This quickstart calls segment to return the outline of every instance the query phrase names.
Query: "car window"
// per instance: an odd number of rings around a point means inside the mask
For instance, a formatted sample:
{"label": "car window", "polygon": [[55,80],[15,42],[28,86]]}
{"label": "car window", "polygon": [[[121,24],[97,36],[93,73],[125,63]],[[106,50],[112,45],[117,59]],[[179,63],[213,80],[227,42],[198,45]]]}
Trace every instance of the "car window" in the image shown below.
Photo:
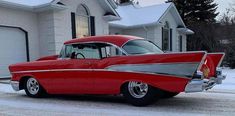
{"label": "car window", "polygon": [[73,47],[73,51],[71,55],[74,54],[76,55],[76,58],[80,58],[95,59],[100,59],[101,57],[99,53],[99,47],[98,47],[94,44],[74,44]]}
{"label": "car window", "polygon": [[100,59],[100,57],[99,48],[96,46],[92,44],[74,44],[72,45],[65,45],[62,49],[60,54],[60,58],[71,58],[71,57],[79,59]]}
{"label": "car window", "polygon": [[114,46],[110,45],[106,44],[108,45],[102,47],[101,50],[102,56],[103,58],[107,57],[120,56],[124,55],[121,50]]}
{"label": "car window", "polygon": [[116,46],[105,43],[85,43],[83,44],[79,44],[65,45],[62,49],[60,54],[60,58],[73,58],[75,57],[79,59],[83,58],[92,59],[97,59],[110,57],[126,55],[119,49],[121,48],[116,47]]}
{"label": "car window", "polygon": [[127,42],[123,47],[123,48],[127,53],[132,55],[137,54],[154,54],[163,53],[163,51],[154,44],[152,42],[145,40],[134,40]]}

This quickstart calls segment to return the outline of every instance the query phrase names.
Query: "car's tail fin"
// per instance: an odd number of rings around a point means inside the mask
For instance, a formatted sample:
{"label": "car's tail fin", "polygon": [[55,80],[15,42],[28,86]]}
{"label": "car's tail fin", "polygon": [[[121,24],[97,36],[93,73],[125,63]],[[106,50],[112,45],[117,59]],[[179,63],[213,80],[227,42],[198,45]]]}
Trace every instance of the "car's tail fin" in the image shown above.
{"label": "car's tail fin", "polygon": [[203,72],[209,73],[205,76],[209,78],[210,77],[215,77],[216,75],[216,68],[220,66],[222,61],[224,58],[225,54],[223,53],[208,53],[205,60],[204,59],[204,63],[200,70]]}

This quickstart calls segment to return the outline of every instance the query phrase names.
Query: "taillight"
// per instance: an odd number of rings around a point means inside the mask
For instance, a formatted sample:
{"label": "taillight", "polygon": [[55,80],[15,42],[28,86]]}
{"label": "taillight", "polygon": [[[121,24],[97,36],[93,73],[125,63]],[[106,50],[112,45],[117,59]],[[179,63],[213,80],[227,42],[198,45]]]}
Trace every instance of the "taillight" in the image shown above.
{"label": "taillight", "polygon": [[210,71],[209,67],[207,65],[203,65],[202,69],[203,75],[205,78],[209,77]]}

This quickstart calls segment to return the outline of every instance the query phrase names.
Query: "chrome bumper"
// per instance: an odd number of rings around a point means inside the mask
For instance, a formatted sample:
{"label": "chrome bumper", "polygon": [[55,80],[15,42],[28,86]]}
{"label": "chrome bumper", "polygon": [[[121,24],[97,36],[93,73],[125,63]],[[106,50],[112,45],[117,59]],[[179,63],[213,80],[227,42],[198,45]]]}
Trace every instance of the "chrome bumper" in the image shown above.
{"label": "chrome bumper", "polygon": [[186,85],[185,90],[186,93],[198,92],[202,92],[202,91],[211,89],[212,88],[217,84],[222,84],[222,81],[226,79],[226,76],[224,75],[222,75],[222,71],[218,72],[220,73],[217,73],[216,79],[215,77],[211,77],[210,79],[193,79]]}
{"label": "chrome bumper", "polygon": [[10,83],[12,87],[15,91],[19,91],[20,90],[19,86],[19,82],[17,81],[11,81]]}

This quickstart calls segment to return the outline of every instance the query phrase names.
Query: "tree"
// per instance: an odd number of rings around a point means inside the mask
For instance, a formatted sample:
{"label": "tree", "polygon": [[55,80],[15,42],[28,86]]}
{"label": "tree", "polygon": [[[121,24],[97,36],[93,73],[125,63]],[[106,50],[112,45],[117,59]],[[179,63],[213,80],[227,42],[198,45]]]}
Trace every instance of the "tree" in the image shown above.
{"label": "tree", "polygon": [[176,6],[184,22],[188,25],[190,25],[196,22],[200,22],[213,23],[217,20],[215,20],[216,16],[220,13],[216,13],[216,11],[218,4],[215,3],[214,0],[167,0],[167,2],[173,2]]}
{"label": "tree", "polygon": [[224,53],[226,53],[225,60],[224,60],[228,67],[235,68],[235,36],[235,15],[232,15],[235,11],[233,11],[232,6],[229,10],[228,8],[226,13],[222,15],[220,22],[219,29],[218,27],[216,38],[221,41],[220,43],[220,47],[218,48],[222,48]]}
{"label": "tree", "polygon": [[215,3],[214,0],[167,0],[167,2],[173,2],[178,10],[183,20],[187,26],[195,32],[195,34],[193,35],[188,36],[187,43],[187,49],[190,51],[200,50],[204,50],[210,52],[216,51],[217,45],[218,47],[218,42],[215,38],[215,33],[217,32],[213,31],[216,29],[215,23],[216,25],[216,21],[215,19],[219,13],[216,13],[216,11],[218,4]]}

